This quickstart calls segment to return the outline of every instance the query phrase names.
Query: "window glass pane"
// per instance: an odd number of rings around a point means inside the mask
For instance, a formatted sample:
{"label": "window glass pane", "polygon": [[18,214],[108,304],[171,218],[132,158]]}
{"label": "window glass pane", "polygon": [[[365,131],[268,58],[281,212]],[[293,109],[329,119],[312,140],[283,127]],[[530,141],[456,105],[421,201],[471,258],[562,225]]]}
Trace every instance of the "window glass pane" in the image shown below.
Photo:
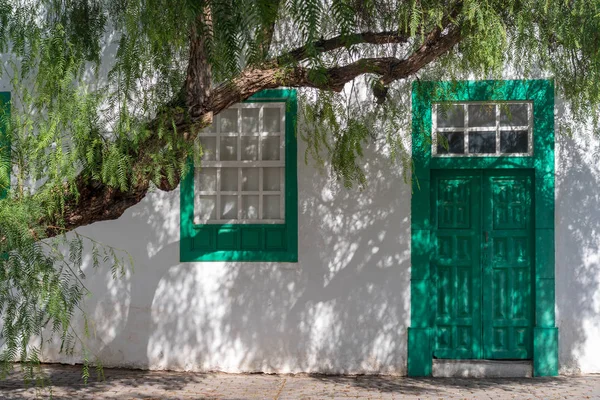
{"label": "window glass pane", "polygon": [[220,160],[225,161],[233,161],[237,160],[237,137],[220,137]]}
{"label": "window glass pane", "polygon": [[528,153],[528,131],[500,131],[500,149],[501,153]]}
{"label": "window glass pane", "polygon": [[281,132],[281,112],[280,108],[267,108],[269,107],[263,109],[263,128],[265,132],[277,133]]}
{"label": "window glass pane", "polygon": [[216,137],[200,137],[199,139],[202,150],[203,151],[202,160],[209,161],[214,161],[216,158]]}
{"label": "window glass pane", "polygon": [[496,110],[494,104],[486,104],[482,105],[468,105],[468,121],[469,127],[492,127],[496,125]]}
{"label": "window glass pane", "polygon": [[245,136],[241,138],[242,151],[241,158],[243,160],[249,160],[254,161],[258,160],[258,137],[245,137]]}
{"label": "window glass pane", "polygon": [[280,210],[280,195],[264,195],[263,198],[263,219],[281,219]]}
{"label": "window glass pane", "polygon": [[280,191],[280,168],[263,168],[263,190],[268,191]]}
{"label": "window glass pane", "polygon": [[528,104],[500,104],[500,124],[503,126],[528,126]]}
{"label": "window glass pane", "polygon": [[237,219],[237,195],[221,195],[221,219]]}
{"label": "window glass pane", "polygon": [[238,187],[238,168],[221,168],[220,187],[221,191],[237,191]]}
{"label": "window glass pane", "polygon": [[194,207],[196,216],[198,220],[203,220],[216,219],[216,196],[214,195],[212,196],[195,196],[195,203]]}
{"label": "window glass pane", "polygon": [[246,134],[257,133],[259,129],[259,108],[241,108],[242,116],[242,134]]}
{"label": "window glass pane", "polygon": [[217,173],[217,168],[197,168],[195,173],[196,181],[196,190],[201,191],[216,191],[217,189],[216,179]]}
{"label": "window glass pane", "polygon": [[205,133],[212,133],[216,132],[215,127],[215,122],[217,118],[218,117],[214,117],[213,122],[208,126],[201,130],[203,131],[200,132]]}
{"label": "window glass pane", "polygon": [[450,105],[439,104],[437,107],[437,127],[464,127],[464,107],[461,105]]}
{"label": "window glass pane", "polygon": [[496,149],[496,131],[470,131],[469,134],[469,153],[481,154],[486,153],[495,153]]}
{"label": "window glass pane", "polygon": [[242,191],[259,191],[259,168],[242,168]]}
{"label": "window glass pane", "polygon": [[259,195],[242,195],[242,219],[259,219]]}
{"label": "window glass pane", "polygon": [[277,137],[268,137],[262,138],[262,160],[280,160],[280,139],[277,135]]}
{"label": "window glass pane", "polygon": [[440,154],[464,154],[464,132],[439,132],[438,134],[437,153]]}
{"label": "window glass pane", "polygon": [[238,110],[234,108],[232,109],[227,109],[222,111],[218,114],[220,122],[220,132],[227,133],[238,132]]}

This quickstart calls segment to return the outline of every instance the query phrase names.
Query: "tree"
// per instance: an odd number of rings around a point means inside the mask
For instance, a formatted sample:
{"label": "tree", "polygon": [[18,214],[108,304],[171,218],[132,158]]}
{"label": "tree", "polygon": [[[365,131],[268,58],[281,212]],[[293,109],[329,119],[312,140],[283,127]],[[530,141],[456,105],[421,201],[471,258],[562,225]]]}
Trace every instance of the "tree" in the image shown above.
{"label": "tree", "polygon": [[[0,206],[0,300],[4,349],[0,357],[7,372],[13,359],[36,362],[38,349],[29,340],[51,324],[69,351],[76,340],[70,322],[86,290],[81,280],[82,236],[65,237],[65,233],[94,222],[115,219],[155,188],[167,191],[175,189],[186,170],[186,160],[202,152],[194,142],[199,130],[207,126],[218,112],[264,89],[284,86],[306,88],[305,115],[313,127],[305,136],[310,154],[318,163],[327,160],[334,175],[348,186],[365,183],[361,168],[362,146],[379,135],[397,147],[399,119],[406,118],[407,107],[397,102],[404,83],[424,76],[454,79],[470,74],[483,77],[501,76],[507,64],[523,79],[538,69],[552,77],[578,117],[596,116],[600,95],[600,0],[92,0],[0,0],[0,50],[4,57],[2,79],[11,83],[12,103],[0,117],[8,132],[0,165],[0,192],[11,187]],[[94,264],[112,262],[116,274],[123,263],[120,254],[91,241]],[[348,84],[361,79],[371,88],[370,101],[347,100],[339,94]],[[113,56],[107,56],[106,49],[117,49]]]}

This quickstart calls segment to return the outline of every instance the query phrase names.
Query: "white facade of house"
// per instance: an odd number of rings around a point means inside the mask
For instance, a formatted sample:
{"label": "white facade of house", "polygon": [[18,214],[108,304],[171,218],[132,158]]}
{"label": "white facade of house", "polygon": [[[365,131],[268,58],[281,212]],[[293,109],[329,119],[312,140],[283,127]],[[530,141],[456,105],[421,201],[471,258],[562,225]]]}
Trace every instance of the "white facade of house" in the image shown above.
{"label": "white facade of house", "polygon": [[[116,221],[100,222],[78,231],[105,244],[127,250],[133,257],[136,267],[115,280],[109,268],[87,269],[85,283],[94,294],[84,302],[93,333],[85,341],[89,349],[105,366],[200,371],[292,373],[302,372],[407,374],[407,330],[410,325],[411,227],[411,185],[404,182],[401,167],[389,161],[382,143],[370,144],[365,154],[365,170],[369,184],[364,191],[348,190],[303,161],[306,145],[298,139],[298,263],[228,262],[180,262],[180,193],[155,191]],[[559,330],[559,373],[600,373],[600,255],[600,139],[589,130],[575,130],[571,137],[556,130],[555,254],[556,262],[556,323]],[[81,362],[83,355],[65,356],[56,344],[43,343],[43,362]],[[558,100],[554,113],[556,122],[566,118]],[[405,141],[410,142],[410,132],[407,128]],[[0,83],[0,92],[9,87]]]}

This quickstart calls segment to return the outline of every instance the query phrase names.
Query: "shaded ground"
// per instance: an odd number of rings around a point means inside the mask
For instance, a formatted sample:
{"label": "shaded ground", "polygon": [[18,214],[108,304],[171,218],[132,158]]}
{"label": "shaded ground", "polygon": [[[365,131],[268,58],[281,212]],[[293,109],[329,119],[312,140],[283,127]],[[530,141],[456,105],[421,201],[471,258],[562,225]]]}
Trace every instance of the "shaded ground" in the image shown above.
{"label": "shaded ground", "polygon": [[105,380],[98,380],[92,377],[87,385],[83,383],[80,366],[68,366],[50,365],[43,368],[52,384],[43,389],[28,387],[23,383],[22,375],[16,372],[0,383],[0,399],[50,398],[59,399],[275,399],[330,399],[341,398],[376,399],[571,399],[600,399],[600,374],[574,377],[523,379],[418,379],[402,377],[378,376],[269,375],[251,374],[197,373],[104,369]]}

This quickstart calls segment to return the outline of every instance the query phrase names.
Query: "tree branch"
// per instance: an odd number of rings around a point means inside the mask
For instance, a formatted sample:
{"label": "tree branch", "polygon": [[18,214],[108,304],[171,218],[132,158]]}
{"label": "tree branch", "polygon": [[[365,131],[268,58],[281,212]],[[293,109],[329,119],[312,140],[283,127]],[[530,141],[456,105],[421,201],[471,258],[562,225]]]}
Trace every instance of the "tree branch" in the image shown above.
{"label": "tree branch", "polygon": [[326,53],[339,48],[357,44],[371,44],[375,45],[407,43],[409,39],[409,35],[395,31],[373,32],[372,31],[343,36],[341,35],[328,39],[323,39],[318,41],[311,45],[307,45],[299,47],[283,55],[277,57],[277,63],[280,65],[291,62],[299,62],[311,56],[311,51],[315,51],[318,54]]}
{"label": "tree branch", "polygon": [[[407,78],[453,48],[462,38],[459,27],[450,25],[445,28],[435,28],[426,37],[422,45],[407,58],[402,60],[394,57],[374,58],[363,58],[349,64],[317,71],[301,66],[288,68],[273,62],[263,68],[257,67],[250,67],[243,71],[238,77],[227,83],[210,89],[210,70],[206,60],[201,35],[194,35],[190,49],[190,63],[186,85],[190,114],[187,119],[181,118],[176,125],[178,132],[184,132],[183,139],[189,142],[195,140],[198,129],[210,124],[214,115],[236,103],[244,100],[261,90],[285,86],[292,87],[310,87],[322,90],[341,91],[345,84],[364,74],[374,74],[380,76],[381,82],[387,84],[395,80]],[[50,237],[99,221],[117,219],[130,207],[140,202],[146,195],[150,186],[150,177],[139,179],[137,184],[125,192],[81,175],[76,180],[78,197],[65,198],[64,229],[47,228],[46,233]],[[363,42],[372,44],[399,43],[408,39],[398,35],[393,35],[388,32],[360,34]],[[162,139],[154,135],[148,139],[148,143],[140,147],[150,152],[165,145]],[[320,51],[332,50],[344,45],[338,37],[321,42]],[[174,190],[179,184],[179,176],[175,181],[168,183],[165,177],[159,186],[162,190]],[[305,51],[300,48],[289,53],[297,58],[304,57]],[[49,225],[57,225],[52,217],[39,223]],[[188,154],[181,153],[181,157],[188,157]],[[138,154],[136,160],[144,156]]]}
{"label": "tree branch", "polygon": [[263,60],[267,58],[274,34],[275,30],[275,26],[279,12],[281,0],[271,0],[268,4],[268,11],[265,15],[262,28],[259,33],[261,37],[260,43],[260,47],[261,55]]}
{"label": "tree branch", "polygon": [[185,86],[187,95],[186,102],[190,114],[193,118],[202,114],[206,103],[210,97],[212,86],[212,79],[211,66],[208,59],[207,44],[208,40],[212,34],[212,18],[210,8],[207,4],[197,18],[196,23],[190,30],[190,37],[189,56]]}

